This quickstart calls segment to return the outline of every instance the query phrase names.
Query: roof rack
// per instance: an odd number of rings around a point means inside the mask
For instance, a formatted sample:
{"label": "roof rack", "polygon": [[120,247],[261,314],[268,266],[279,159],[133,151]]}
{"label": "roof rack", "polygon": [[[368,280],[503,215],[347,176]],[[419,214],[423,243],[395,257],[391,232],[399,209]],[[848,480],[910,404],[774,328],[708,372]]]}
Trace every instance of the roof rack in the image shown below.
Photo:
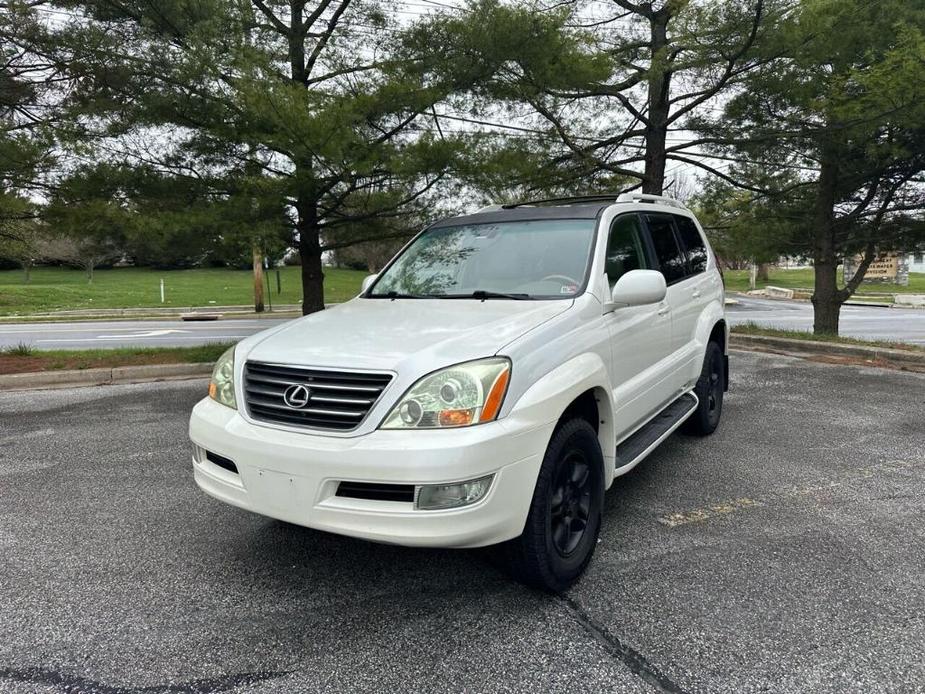
{"label": "roof rack", "polygon": [[665,196],[633,192],[624,192],[622,193],[600,194],[593,195],[562,197],[532,200],[506,204],[489,206],[478,211],[492,211],[502,209],[513,209],[526,206],[549,205],[563,205],[613,201],[618,203],[645,202],[664,205],[686,210],[686,206],[681,202]]}
{"label": "roof rack", "polygon": [[616,201],[621,194],[619,193],[614,193],[610,194],[603,194],[580,196],[561,197],[531,200],[500,205],[502,209],[512,209],[523,206],[569,204],[576,204],[597,202]]}
{"label": "roof rack", "polygon": [[683,203],[674,199],[660,195],[631,192],[620,194],[615,201],[619,203],[636,202],[649,202],[655,204],[661,204],[686,210],[687,208]]}

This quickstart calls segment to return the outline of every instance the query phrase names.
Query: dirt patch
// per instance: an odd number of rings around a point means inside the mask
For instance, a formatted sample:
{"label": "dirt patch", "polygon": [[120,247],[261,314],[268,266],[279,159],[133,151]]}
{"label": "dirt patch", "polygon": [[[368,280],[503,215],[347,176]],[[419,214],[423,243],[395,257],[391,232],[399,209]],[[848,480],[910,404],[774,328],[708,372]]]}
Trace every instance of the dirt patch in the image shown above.
{"label": "dirt patch", "polygon": [[871,359],[859,357],[838,355],[824,355],[799,352],[791,352],[779,349],[747,345],[735,345],[731,349],[759,352],[799,358],[819,363],[838,365],[866,366],[919,373],[925,373],[925,368],[913,364],[897,362],[879,358]]}
{"label": "dirt patch", "polygon": [[123,366],[180,363],[187,363],[191,360],[185,355],[176,355],[168,353],[154,353],[150,354],[99,356],[90,357],[74,356],[69,357],[36,355],[32,356],[17,356],[0,354],[0,375],[62,370],[82,370],[94,368],[107,368]]}

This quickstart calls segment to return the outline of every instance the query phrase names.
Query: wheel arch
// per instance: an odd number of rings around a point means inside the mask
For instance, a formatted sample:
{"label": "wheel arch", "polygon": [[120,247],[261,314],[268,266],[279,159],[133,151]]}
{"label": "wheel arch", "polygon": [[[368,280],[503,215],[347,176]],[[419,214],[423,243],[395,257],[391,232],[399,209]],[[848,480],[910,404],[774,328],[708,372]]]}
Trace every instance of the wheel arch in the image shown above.
{"label": "wheel arch", "polygon": [[720,346],[725,360],[728,350],[728,340],[729,328],[723,306],[719,301],[713,301],[704,309],[699,318],[695,331],[695,339],[699,356],[690,361],[690,379],[695,380],[699,376],[708,344],[712,341],[716,341]]}
{"label": "wheel arch", "polygon": [[513,406],[511,416],[530,418],[538,423],[559,422],[576,417],[588,420],[597,433],[604,461],[603,477],[605,488],[609,487],[613,477],[615,450],[615,434],[614,409],[608,371],[601,358],[596,353],[585,353],[563,363],[530,386]]}
{"label": "wheel arch", "polygon": [[729,368],[728,345],[729,328],[725,318],[721,318],[714,325],[710,333],[707,343],[711,342],[715,342],[720,346],[723,356],[723,391],[726,392],[729,388]]}
{"label": "wheel arch", "polygon": [[724,317],[715,322],[708,338],[707,342],[717,342],[720,346],[724,354],[726,354],[728,350],[728,326]]}

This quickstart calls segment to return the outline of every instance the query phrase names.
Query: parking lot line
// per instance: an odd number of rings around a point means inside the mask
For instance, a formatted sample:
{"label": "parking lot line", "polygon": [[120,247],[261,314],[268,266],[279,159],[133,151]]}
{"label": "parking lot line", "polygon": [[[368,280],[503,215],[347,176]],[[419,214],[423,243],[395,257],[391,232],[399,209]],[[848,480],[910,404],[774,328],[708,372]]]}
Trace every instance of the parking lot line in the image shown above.
{"label": "parking lot line", "polygon": [[925,461],[892,460],[851,470],[840,479],[820,483],[820,484],[784,489],[779,493],[756,499],[746,497],[721,501],[708,506],[665,514],[658,517],[658,522],[671,528],[694,523],[702,522],[718,517],[725,516],[742,511],[756,508],[798,497],[814,496],[821,492],[842,487],[856,480],[873,478],[877,473],[906,470],[925,463]]}

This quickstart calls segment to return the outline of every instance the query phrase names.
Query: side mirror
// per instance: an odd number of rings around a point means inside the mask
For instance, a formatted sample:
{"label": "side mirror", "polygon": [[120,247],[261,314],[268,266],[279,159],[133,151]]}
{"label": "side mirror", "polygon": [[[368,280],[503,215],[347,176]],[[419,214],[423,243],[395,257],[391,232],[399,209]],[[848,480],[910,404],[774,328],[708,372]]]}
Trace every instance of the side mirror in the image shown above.
{"label": "side mirror", "polygon": [[367,275],[363,280],[361,287],[361,294],[365,294],[372,285],[375,280],[376,280],[377,276],[376,274]]}
{"label": "side mirror", "polygon": [[608,307],[611,311],[622,306],[637,306],[658,303],[665,299],[667,288],[665,279],[661,272],[650,270],[633,270],[622,275],[613,288],[611,296],[611,303]]}

